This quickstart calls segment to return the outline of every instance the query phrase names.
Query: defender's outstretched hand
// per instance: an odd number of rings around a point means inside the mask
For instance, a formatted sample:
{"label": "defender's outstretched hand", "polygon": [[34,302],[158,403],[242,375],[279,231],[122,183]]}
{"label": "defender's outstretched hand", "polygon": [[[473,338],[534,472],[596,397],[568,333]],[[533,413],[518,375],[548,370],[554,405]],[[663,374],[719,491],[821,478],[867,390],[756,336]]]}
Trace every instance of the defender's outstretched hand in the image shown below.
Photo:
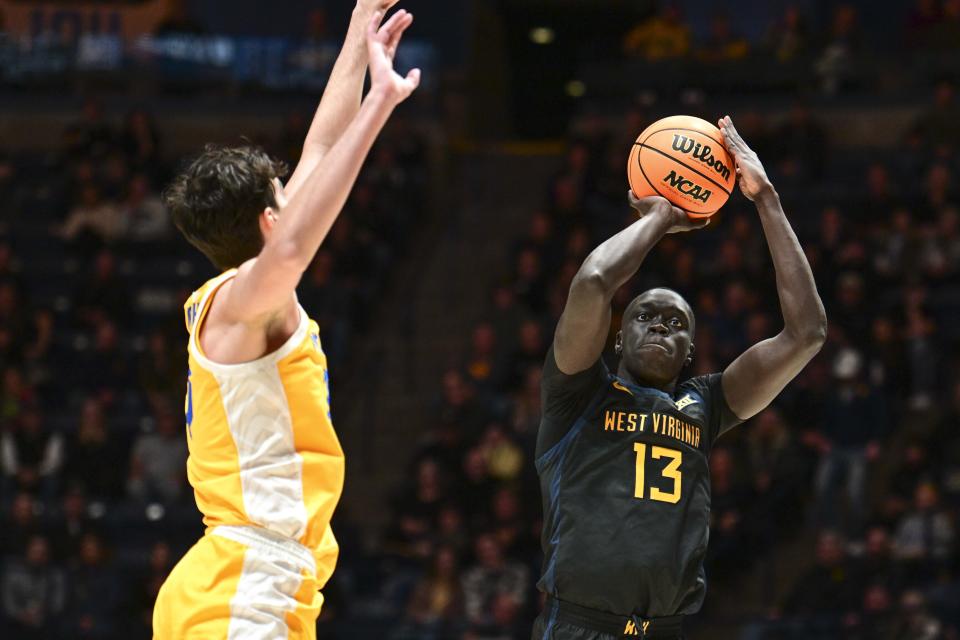
{"label": "defender's outstretched hand", "polygon": [[726,148],[736,161],[738,182],[743,195],[752,201],[763,191],[772,187],[764,168],[757,155],[744,141],[736,129],[730,116],[726,116],[717,122],[723,137]]}
{"label": "defender's outstretched hand", "polygon": [[420,76],[420,69],[413,69],[403,78],[393,68],[394,58],[403,33],[413,23],[413,15],[402,9],[397,12],[383,25],[379,27],[383,14],[380,10],[375,13],[368,27],[367,42],[372,90],[379,90],[384,92],[396,105],[406,99],[419,86]]}
{"label": "defender's outstretched hand", "polygon": [[362,7],[371,10],[379,10],[381,14],[396,5],[399,0],[359,0],[358,4]]}
{"label": "defender's outstretched hand", "polygon": [[628,200],[631,207],[637,211],[639,219],[652,214],[665,215],[670,216],[671,225],[666,233],[678,233],[705,228],[709,223],[710,219],[698,219],[690,218],[685,211],[672,205],[668,200],[659,196],[652,196],[638,199],[632,190],[628,190]]}

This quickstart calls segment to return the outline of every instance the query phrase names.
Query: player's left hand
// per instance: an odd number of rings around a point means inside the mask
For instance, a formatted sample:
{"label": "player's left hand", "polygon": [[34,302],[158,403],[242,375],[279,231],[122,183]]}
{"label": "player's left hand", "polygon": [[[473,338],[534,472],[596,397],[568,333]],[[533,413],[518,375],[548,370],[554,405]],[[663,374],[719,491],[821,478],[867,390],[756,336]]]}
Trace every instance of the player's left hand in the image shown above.
{"label": "player's left hand", "polygon": [[734,157],[738,181],[741,190],[745,197],[752,201],[765,190],[771,189],[772,185],[757,155],[745,142],[737,131],[730,116],[724,116],[718,123],[727,151]]}

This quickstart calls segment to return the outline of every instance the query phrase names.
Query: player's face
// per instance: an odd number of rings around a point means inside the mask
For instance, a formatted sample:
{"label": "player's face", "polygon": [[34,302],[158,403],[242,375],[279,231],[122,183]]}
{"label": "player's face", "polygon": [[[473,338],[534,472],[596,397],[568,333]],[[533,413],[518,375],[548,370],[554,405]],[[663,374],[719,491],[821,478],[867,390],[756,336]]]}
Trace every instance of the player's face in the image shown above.
{"label": "player's face", "polygon": [[629,304],[623,319],[618,339],[623,365],[638,383],[659,387],[667,385],[675,380],[692,352],[692,339],[694,328],[693,313],[686,301],[678,293],[665,289],[653,289],[642,294]]}

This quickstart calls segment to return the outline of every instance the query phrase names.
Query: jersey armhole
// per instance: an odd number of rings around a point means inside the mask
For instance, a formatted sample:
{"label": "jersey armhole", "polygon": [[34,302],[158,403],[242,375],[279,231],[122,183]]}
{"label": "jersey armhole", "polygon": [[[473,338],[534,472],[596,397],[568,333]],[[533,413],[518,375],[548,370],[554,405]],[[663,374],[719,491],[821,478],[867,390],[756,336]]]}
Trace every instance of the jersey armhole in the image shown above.
{"label": "jersey armhole", "polygon": [[220,288],[232,279],[236,274],[236,268],[220,276],[220,279],[214,281],[208,290],[201,299],[190,337],[192,345],[195,350],[202,358],[207,359],[202,347],[200,339],[200,334],[205,323],[206,318],[216,295]]}

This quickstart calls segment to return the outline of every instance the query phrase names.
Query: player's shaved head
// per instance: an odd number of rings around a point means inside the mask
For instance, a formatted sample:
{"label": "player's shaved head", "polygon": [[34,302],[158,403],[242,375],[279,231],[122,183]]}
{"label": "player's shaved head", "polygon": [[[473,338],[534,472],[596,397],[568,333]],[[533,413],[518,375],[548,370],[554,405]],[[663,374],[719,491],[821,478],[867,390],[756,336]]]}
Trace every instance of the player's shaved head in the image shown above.
{"label": "player's shaved head", "polygon": [[695,333],[695,315],[691,306],[683,296],[675,290],[667,287],[657,287],[646,290],[634,298],[627,306],[624,315],[626,317],[639,305],[653,297],[661,296],[662,295],[672,297],[679,308],[685,312],[689,318],[691,330],[691,334]]}
{"label": "player's shaved head", "polygon": [[692,339],[695,328],[695,317],[691,307],[679,292],[666,288],[655,288],[644,292],[629,303],[624,313],[620,331],[617,336],[617,353],[622,356],[617,374],[640,385],[672,391],[683,367],[691,363],[694,349]]}

